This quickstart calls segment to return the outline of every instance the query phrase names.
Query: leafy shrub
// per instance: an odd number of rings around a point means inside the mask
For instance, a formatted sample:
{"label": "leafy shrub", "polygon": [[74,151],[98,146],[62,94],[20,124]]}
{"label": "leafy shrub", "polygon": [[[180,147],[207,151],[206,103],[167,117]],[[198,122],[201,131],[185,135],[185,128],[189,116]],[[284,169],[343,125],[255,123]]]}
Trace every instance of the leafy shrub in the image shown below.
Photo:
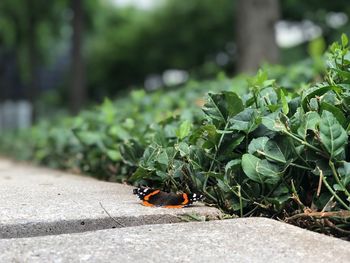
{"label": "leafy shrub", "polygon": [[[328,55],[328,69],[325,76],[325,81],[308,86],[299,92],[289,91],[282,87],[274,80],[269,80],[266,73],[262,71],[249,80],[249,93],[241,97],[234,92],[226,91],[208,94],[203,110],[206,116],[202,123],[189,129],[190,125],[185,122],[179,126],[178,131],[168,138],[161,128],[157,133],[139,161],[139,167],[129,180],[132,182],[150,184],[174,190],[181,189],[201,191],[206,197],[208,202],[217,204],[224,211],[242,216],[255,215],[275,216],[302,225],[308,226],[309,218],[324,219],[321,224],[318,219],[310,226],[320,228],[324,231],[340,234],[348,233],[350,229],[350,170],[348,138],[350,127],[350,92],[350,56],[347,37],[343,35],[341,44],[336,43],[331,46]],[[338,222],[343,229],[337,226]]]}

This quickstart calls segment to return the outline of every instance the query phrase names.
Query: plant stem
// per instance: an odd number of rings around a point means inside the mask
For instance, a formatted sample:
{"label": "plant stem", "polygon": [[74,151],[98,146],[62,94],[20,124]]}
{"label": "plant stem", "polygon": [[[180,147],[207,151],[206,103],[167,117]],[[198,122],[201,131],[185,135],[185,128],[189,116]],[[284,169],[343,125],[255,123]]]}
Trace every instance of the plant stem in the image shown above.
{"label": "plant stem", "polygon": [[300,207],[303,209],[301,210],[305,210],[305,206],[301,201],[295,187],[294,182],[295,181],[291,180],[291,189],[294,196],[294,198],[293,198],[299,206]]}
{"label": "plant stem", "polygon": [[232,187],[225,182],[224,181],[225,186],[229,188],[231,191],[232,192],[239,198],[243,200],[244,199],[246,201],[254,201],[250,198],[249,197],[248,195],[248,198],[250,199],[248,199],[242,196],[241,193],[241,189],[242,191],[240,184],[239,186],[238,182],[236,187],[239,188],[239,193],[235,191]]}
{"label": "plant stem", "polygon": [[[207,173],[207,174],[211,172],[218,152],[222,142],[225,135],[225,133],[222,133],[222,134],[219,141],[218,145],[217,145],[215,153],[213,158],[209,169]],[[212,197],[211,195],[206,192],[206,189],[208,178],[209,175],[206,175],[203,185],[203,192],[207,193],[208,195]],[[226,130],[229,124],[229,123],[227,120],[225,126],[224,131]]]}
{"label": "plant stem", "polygon": [[240,208],[240,217],[243,217],[243,206],[241,192],[241,187],[240,185],[236,186],[238,187],[239,198]]}
{"label": "plant stem", "polygon": [[314,170],[312,168],[297,164],[293,163],[290,163],[289,165],[299,168],[311,171]]}
{"label": "plant stem", "polygon": [[299,138],[293,134],[287,131],[283,130],[282,132],[283,132],[299,142],[300,143],[320,153],[323,155],[324,153],[322,150],[314,146],[303,140]]}
{"label": "plant stem", "polygon": [[[268,158],[280,163],[286,164],[286,161],[281,160],[265,153],[265,152],[259,150],[257,151],[260,155],[261,154]],[[289,165],[303,169],[311,171],[314,170],[308,167],[293,163],[289,163]]]}
{"label": "plant stem", "polygon": [[332,194],[343,206],[345,208],[348,210],[350,210],[350,207],[347,205],[345,203],[335,192],[331,187],[326,180],[326,178],[324,177],[322,178],[323,182],[327,188]]}
{"label": "plant stem", "polygon": [[[225,133],[222,133],[218,144],[216,148],[216,150],[212,161],[208,172],[211,172],[213,166],[218,152],[221,146],[221,144],[225,135]],[[224,130],[225,132],[229,124],[229,122],[227,121],[224,128]]]}
{"label": "plant stem", "polygon": [[346,188],[341,181],[340,182],[339,176],[336,170],[333,162],[331,161],[329,161],[329,164],[333,173],[334,176],[337,182],[343,189],[345,194],[349,197],[350,197],[350,193],[348,192]]}

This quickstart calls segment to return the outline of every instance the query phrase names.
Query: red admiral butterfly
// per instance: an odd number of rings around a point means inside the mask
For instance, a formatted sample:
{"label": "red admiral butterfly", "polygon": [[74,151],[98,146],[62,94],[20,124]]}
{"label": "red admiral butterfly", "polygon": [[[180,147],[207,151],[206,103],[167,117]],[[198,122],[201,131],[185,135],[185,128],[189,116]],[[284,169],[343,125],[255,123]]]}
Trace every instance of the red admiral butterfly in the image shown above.
{"label": "red admiral butterfly", "polygon": [[141,203],[145,206],[151,206],[149,207],[155,206],[169,208],[181,208],[190,205],[195,202],[203,199],[203,195],[195,193],[187,194],[186,193],[180,194],[169,193],[158,190],[145,187],[140,187],[133,190],[133,194],[137,195],[143,202]]}

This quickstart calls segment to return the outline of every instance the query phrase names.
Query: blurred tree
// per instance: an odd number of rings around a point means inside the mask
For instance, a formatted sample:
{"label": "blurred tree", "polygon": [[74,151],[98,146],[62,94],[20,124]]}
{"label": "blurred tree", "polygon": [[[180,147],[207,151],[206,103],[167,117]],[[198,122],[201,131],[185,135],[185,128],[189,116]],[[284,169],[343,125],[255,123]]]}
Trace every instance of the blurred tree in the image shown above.
{"label": "blurred tree", "polygon": [[[234,63],[242,70],[246,68],[256,68],[259,58],[269,58],[272,62],[277,55],[273,40],[273,22],[278,18],[278,9],[277,0],[194,0],[188,1],[168,0],[153,10],[142,10],[130,8],[116,8],[110,1],[98,0],[56,0],[49,3],[44,0],[0,0],[0,78],[9,71],[19,71],[21,74],[13,74],[14,78],[20,75],[20,81],[0,81],[1,97],[5,98],[15,86],[30,88],[26,95],[34,102],[39,92],[38,86],[44,87],[42,80],[39,84],[38,77],[49,62],[60,62],[73,77],[53,84],[62,88],[58,93],[70,106],[72,112],[76,112],[82,105],[85,97],[84,84],[84,64],[82,59],[86,57],[86,83],[89,88],[89,98],[94,99],[116,94],[134,85],[142,85],[147,75],[160,74],[165,70],[174,68],[188,71],[198,78],[207,78],[215,76],[220,70],[230,74],[234,73]],[[347,0],[321,1],[312,0],[308,1],[285,0],[280,1],[283,19],[297,20],[310,19],[322,27],[326,40],[332,40],[336,31],[325,22],[329,11],[339,11],[350,15],[350,7]],[[239,59],[249,56],[254,58],[249,61],[255,65],[247,67],[245,62],[235,63]],[[70,72],[67,66],[68,62],[72,62]],[[237,21],[235,31],[232,21]],[[7,84],[7,92],[1,88]],[[344,26],[341,31],[350,29]],[[266,46],[274,47],[268,50]],[[67,54],[70,47],[71,53]]]}
{"label": "blurred tree", "polygon": [[235,27],[236,33],[236,41],[238,54],[237,67],[238,71],[243,72],[255,72],[259,67],[262,62],[267,62],[276,63],[278,60],[278,55],[279,51],[276,43],[274,26],[280,17],[279,0],[238,0],[238,3],[236,11],[236,23]]}
{"label": "blurred tree", "polygon": [[[101,98],[105,96],[115,94],[132,85],[142,85],[146,76],[150,74],[161,74],[164,70],[174,68],[193,71],[208,63],[216,65],[215,71],[197,75],[202,78],[215,75],[219,70],[228,67],[232,68],[234,56],[234,37],[232,24],[234,13],[234,0],[196,0],[186,1],[170,0],[154,10],[147,11],[130,8],[117,9],[106,4],[103,11],[95,16],[96,35],[89,40],[89,48],[88,75],[90,94]],[[218,66],[216,60],[218,54],[222,54],[227,60],[225,66]]]}
{"label": "blurred tree", "polygon": [[[34,105],[36,99],[38,94],[38,76],[37,72],[38,68],[38,55],[39,57],[38,49],[37,32],[38,22],[40,22],[40,18],[39,18],[37,13],[39,5],[36,8],[37,1],[32,0],[25,1],[27,17],[26,16],[27,24],[26,22],[27,28],[26,32],[27,34],[26,40],[28,43],[28,53],[29,73],[28,77],[29,77],[28,83],[27,96],[30,102]],[[35,111],[33,111],[33,119],[35,119]],[[44,3],[39,3],[42,4]]]}
{"label": "blurred tree", "polygon": [[[18,0],[2,0],[0,3],[0,24],[7,26],[0,28],[0,48],[14,51],[19,65],[21,69],[21,81],[27,88],[25,94],[26,98],[34,104],[36,100],[39,92],[38,67],[42,64],[44,56],[44,47],[51,44],[49,39],[57,38],[59,26],[62,22],[62,15],[56,10],[62,10],[65,4],[66,0],[55,1],[49,4],[44,0],[26,0],[25,2]],[[12,87],[13,90],[18,87]]]}
{"label": "blurred tree", "polygon": [[71,80],[70,103],[70,111],[75,115],[80,110],[86,100],[85,83],[84,68],[84,64],[82,54],[82,36],[83,30],[84,16],[82,4],[82,0],[72,0],[72,9],[73,13],[72,26],[73,30],[72,41],[72,73]]}

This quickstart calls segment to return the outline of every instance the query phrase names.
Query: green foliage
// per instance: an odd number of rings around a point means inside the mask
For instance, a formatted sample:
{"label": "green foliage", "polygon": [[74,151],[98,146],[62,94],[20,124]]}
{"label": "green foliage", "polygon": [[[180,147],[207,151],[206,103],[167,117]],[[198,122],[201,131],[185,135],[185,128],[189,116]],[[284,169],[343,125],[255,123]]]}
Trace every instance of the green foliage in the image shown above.
{"label": "green foliage", "polygon": [[[145,148],[151,141],[158,129],[164,128],[165,136],[156,141],[162,144],[171,136],[181,139],[188,135],[192,126],[192,122],[198,122],[202,113],[197,105],[200,101],[206,90],[212,89],[223,90],[231,87],[232,80],[224,79],[219,81],[191,82],[182,89],[165,92],[161,91],[148,94],[141,90],[132,91],[128,97],[117,100],[113,102],[107,99],[100,105],[88,111],[84,111],[77,117],[58,118],[48,121],[43,121],[29,130],[23,130],[16,133],[7,133],[2,135],[0,146],[2,152],[14,156],[19,159],[26,160],[30,159],[42,164],[57,168],[69,169],[78,172],[89,173],[106,180],[125,180],[127,175],[134,171]],[[181,117],[175,113],[181,111]],[[27,140],[28,136],[31,140]]]}
{"label": "green foliage", "polygon": [[[307,80],[308,85],[296,85],[294,90],[290,87],[281,87],[279,83],[291,83],[296,80],[294,73],[280,76],[276,79],[268,79],[268,72],[277,75],[273,68],[267,68],[248,80],[248,87],[234,86],[237,80],[225,80],[192,84],[176,91],[147,94],[142,91],[132,92],[129,97],[113,102],[107,100],[94,110],[83,112],[80,116],[63,120],[50,126],[44,123],[18,136],[7,137],[13,143],[1,144],[3,151],[10,150],[16,153],[20,147],[25,146],[20,153],[28,152],[26,157],[43,163],[90,173],[101,178],[151,186],[173,191],[198,191],[204,194],[208,203],[215,204],[227,213],[236,213],[242,216],[258,215],[275,216],[308,227],[308,222],[298,220],[310,210],[321,218],[327,211],[329,223],[325,226],[315,220],[310,228],[334,234],[342,234],[341,227],[348,232],[350,225],[348,212],[339,216],[339,211],[350,210],[350,166],[349,162],[350,100],[350,54],[346,37],[342,37],[342,43],[334,43],[327,54],[328,69],[325,74],[325,81],[316,83],[304,75],[300,76],[300,82]],[[204,104],[199,99],[205,90],[210,90]],[[201,112],[195,102],[202,105]],[[32,139],[28,141],[28,133],[31,133]],[[299,72],[309,72],[300,68]]]}

